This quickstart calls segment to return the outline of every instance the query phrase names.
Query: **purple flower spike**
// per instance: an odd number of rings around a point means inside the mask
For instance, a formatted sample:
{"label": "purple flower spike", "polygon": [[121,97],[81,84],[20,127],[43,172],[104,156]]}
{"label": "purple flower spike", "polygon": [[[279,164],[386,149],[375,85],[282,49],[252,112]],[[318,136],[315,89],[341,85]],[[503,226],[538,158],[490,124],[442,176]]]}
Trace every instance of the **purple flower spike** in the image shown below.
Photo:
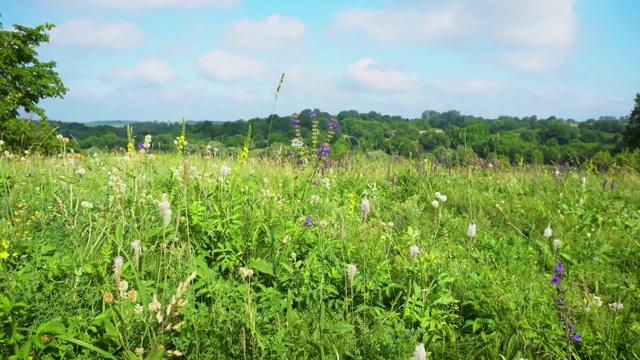
{"label": "purple flower spike", "polygon": [[561,275],[563,270],[563,265],[562,263],[558,263],[555,268],[555,270],[557,275]]}
{"label": "purple flower spike", "polygon": [[559,280],[558,276],[554,276],[551,281],[550,283],[553,284],[558,284]]}
{"label": "purple flower spike", "polygon": [[577,342],[580,342],[582,338],[582,335],[581,334],[577,334],[573,336],[573,340]]}
{"label": "purple flower spike", "polygon": [[145,143],[141,142],[139,144],[139,150],[145,150],[144,144]]}

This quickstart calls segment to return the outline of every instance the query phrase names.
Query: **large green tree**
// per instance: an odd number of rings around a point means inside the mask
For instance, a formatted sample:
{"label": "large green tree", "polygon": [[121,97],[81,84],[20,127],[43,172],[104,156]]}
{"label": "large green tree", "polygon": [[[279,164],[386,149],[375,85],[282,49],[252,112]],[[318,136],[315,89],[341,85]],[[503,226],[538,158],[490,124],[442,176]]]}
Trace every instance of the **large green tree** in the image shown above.
{"label": "large green tree", "polygon": [[625,131],[624,135],[624,139],[629,148],[634,149],[640,149],[640,93],[637,93],[635,100],[635,105],[631,113],[628,124]]}
{"label": "large green tree", "polygon": [[36,50],[40,45],[49,41],[47,30],[51,30],[55,26],[49,23],[32,28],[14,24],[12,30],[4,30],[0,21],[0,130],[7,121],[17,118],[21,110],[27,113],[34,113],[46,120],[45,111],[37,105],[41,99],[56,97],[62,98],[67,91],[63,83],[54,69],[56,65],[54,61],[42,62],[38,59],[39,54]]}

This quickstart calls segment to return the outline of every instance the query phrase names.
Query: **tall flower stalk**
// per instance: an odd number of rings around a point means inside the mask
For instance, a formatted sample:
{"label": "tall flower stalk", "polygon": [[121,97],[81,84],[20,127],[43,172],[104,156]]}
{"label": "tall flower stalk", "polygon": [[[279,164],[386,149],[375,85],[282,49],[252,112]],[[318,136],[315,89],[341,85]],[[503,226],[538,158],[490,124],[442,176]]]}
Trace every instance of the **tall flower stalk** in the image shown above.
{"label": "tall flower stalk", "polygon": [[565,274],[563,263],[558,263],[555,267],[555,274],[550,283],[556,285],[557,298],[556,303],[557,319],[563,323],[564,339],[566,345],[565,349],[568,359],[572,359],[572,348],[573,342],[580,342],[582,338],[581,334],[575,332],[575,326],[573,320],[573,310],[566,304],[566,291],[562,286],[562,280]]}

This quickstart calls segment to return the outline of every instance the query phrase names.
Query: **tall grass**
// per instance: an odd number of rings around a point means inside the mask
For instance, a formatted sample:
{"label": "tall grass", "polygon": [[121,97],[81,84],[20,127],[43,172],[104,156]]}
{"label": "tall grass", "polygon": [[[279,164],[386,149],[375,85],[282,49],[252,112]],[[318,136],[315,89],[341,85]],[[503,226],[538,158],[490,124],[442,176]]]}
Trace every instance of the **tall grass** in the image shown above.
{"label": "tall grass", "polygon": [[[639,331],[640,199],[638,175],[610,167],[606,173],[565,167],[557,174],[543,167],[484,167],[471,162],[469,167],[451,169],[435,164],[398,163],[392,158],[355,156],[342,167],[325,168],[298,163],[286,157],[232,158],[154,154],[152,149],[142,154],[100,154],[83,158],[69,154],[49,158],[31,154],[22,161],[0,157],[0,358],[94,358],[285,359],[409,359],[418,345],[423,343],[428,358],[496,359],[501,358],[556,359],[561,358],[634,359],[640,355]],[[563,296],[581,339],[566,352],[566,332],[557,314],[555,286],[551,282],[557,262],[564,263]],[[366,197],[370,208],[365,219],[357,207]],[[114,259],[121,256],[120,283],[115,278]],[[615,180],[615,189],[603,185],[604,179]],[[471,221],[477,226],[475,236],[468,236]],[[543,233],[549,223],[554,232],[548,239]]]}

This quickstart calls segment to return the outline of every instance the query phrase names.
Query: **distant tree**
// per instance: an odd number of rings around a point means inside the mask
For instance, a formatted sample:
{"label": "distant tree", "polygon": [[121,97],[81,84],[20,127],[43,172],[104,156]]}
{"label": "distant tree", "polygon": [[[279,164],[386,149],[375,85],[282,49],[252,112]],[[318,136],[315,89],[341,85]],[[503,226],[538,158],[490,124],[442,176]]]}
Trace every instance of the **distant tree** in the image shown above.
{"label": "distant tree", "polygon": [[636,93],[635,105],[629,117],[629,121],[627,125],[626,130],[623,136],[624,140],[628,147],[632,149],[632,150],[640,148],[640,93]]}

